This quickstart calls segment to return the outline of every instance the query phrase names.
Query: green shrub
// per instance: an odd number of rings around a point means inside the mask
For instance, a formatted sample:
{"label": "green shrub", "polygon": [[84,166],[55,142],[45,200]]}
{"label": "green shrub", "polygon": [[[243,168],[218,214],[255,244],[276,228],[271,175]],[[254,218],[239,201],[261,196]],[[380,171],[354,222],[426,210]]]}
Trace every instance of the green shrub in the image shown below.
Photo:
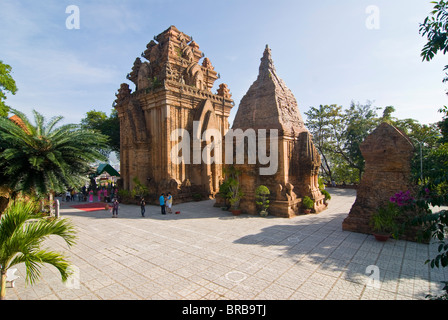
{"label": "green shrub", "polygon": [[199,201],[202,200],[202,195],[198,193],[194,193],[192,196],[195,201]]}
{"label": "green shrub", "polygon": [[256,188],[256,204],[262,207],[262,211],[266,211],[268,209],[269,205],[270,202],[268,198],[270,194],[269,188],[263,185],[261,185]]}
{"label": "green shrub", "polygon": [[327,190],[323,189],[322,191],[321,189],[321,193],[325,196],[325,201],[329,200],[331,199],[331,195],[330,194]]}
{"label": "green shrub", "polygon": [[400,232],[400,226],[397,222],[397,218],[399,217],[401,212],[396,204],[389,202],[387,206],[380,207],[372,216],[370,221],[374,231],[382,233],[390,233],[396,240]]}
{"label": "green shrub", "polygon": [[133,197],[137,196],[142,197],[146,196],[148,193],[148,188],[142,183],[140,181],[136,176],[135,178],[134,176],[133,181],[135,185],[133,189],[132,190],[130,195]]}
{"label": "green shrub", "polygon": [[131,192],[129,190],[121,189],[119,190],[118,191],[118,196],[120,196],[122,198],[127,198],[131,196]]}
{"label": "green shrub", "polygon": [[302,201],[302,204],[305,209],[313,209],[314,207],[314,202],[310,197],[306,196],[305,196]]}

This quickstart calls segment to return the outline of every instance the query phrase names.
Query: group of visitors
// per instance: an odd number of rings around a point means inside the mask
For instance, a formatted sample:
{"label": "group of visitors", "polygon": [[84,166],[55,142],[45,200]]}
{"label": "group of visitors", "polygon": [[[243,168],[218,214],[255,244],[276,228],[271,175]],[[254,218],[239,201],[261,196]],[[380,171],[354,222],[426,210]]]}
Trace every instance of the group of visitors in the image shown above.
{"label": "group of visitors", "polygon": [[102,201],[109,202],[113,202],[113,198],[114,199],[118,197],[118,190],[116,187],[112,187],[88,188],[84,186],[82,188],[76,189],[70,189],[66,191],[63,198],[66,202],[78,200],[80,202],[84,201],[93,202],[97,199],[98,202]]}
{"label": "group of visitors", "polygon": [[[159,198],[159,202],[161,209],[161,214],[165,215],[168,211],[168,213],[172,213],[172,208],[173,198],[170,192],[168,192],[166,196],[163,192]],[[142,217],[145,217],[146,207],[146,202],[144,198],[142,197],[140,202],[141,212]]]}
{"label": "group of visitors", "polygon": [[[96,194],[98,201],[104,201],[109,202],[113,199],[117,198],[118,194],[118,192],[117,188],[113,188],[109,189],[104,187],[99,189],[96,192]],[[91,188],[88,193],[89,198],[89,202],[93,202],[95,193]]]}
{"label": "group of visitors", "polygon": [[73,188],[72,190],[67,190],[65,194],[65,198],[66,202],[74,201],[75,199],[76,192]]}
{"label": "group of visitors", "polygon": [[169,191],[165,197],[165,194],[163,192],[159,198],[159,203],[161,207],[161,214],[166,214],[166,212],[171,213],[172,213],[172,204],[173,200],[172,196],[170,192]]}

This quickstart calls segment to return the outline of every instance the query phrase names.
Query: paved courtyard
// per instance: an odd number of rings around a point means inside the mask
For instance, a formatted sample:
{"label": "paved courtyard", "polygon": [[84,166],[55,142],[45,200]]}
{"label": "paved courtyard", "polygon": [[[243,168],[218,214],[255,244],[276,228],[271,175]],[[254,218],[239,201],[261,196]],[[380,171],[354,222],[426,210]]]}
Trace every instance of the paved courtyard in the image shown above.
{"label": "paved courtyard", "polygon": [[355,199],[355,191],[347,189],[329,189],[332,199],[327,210],[317,215],[300,216],[290,219],[271,217],[266,218],[244,215],[235,218],[231,213],[214,207],[212,200],[175,205],[175,210],[181,211],[180,215],[173,214],[161,215],[158,206],[147,206],[145,219],[141,217],[139,206],[121,205],[118,218],[112,218],[109,211],[86,212],[69,207],[70,203],[62,203],[62,216],[72,220],[78,231],[78,243],[70,249],[58,238],[51,238],[45,244],[55,250],[64,251],[76,268],[75,278],[66,284],[62,283],[57,270],[51,267],[42,267],[42,279],[33,286],[25,286],[24,265],[17,266],[20,277],[13,288],[7,288],[6,297],[11,300],[70,299],[92,300],[109,299],[203,299],[208,300],[259,299],[366,300],[425,299],[425,294],[439,294],[442,287],[440,281],[448,281],[448,270],[431,269],[424,260],[435,256],[438,246],[391,240],[385,243],[378,242],[370,235],[342,231],[341,226]]}

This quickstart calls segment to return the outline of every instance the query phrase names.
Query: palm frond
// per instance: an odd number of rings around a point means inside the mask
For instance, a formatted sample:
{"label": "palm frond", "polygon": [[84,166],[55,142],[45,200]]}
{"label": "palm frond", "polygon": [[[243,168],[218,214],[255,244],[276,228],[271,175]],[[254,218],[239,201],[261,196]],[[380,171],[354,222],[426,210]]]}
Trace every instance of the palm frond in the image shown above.
{"label": "palm frond", "polygon": [[0,219],[0,247],[7,246],[7,243],[16,231],[21,229],[25,222],[33,218],[37,208],[37,203],[30,201],[26,202],[18,200],[15,200],[10,202],[8,206],[2,215]]}
{"label": "palm frond", "polygon": [[106,147],[107,140],[105,136],[91,130],[81,129],[80,125],[72,124],[57,126],[62,117],[54,117],[47,123],[44,116],[33,110],[35,125],[32,125],[26,116],[18,110],[12,109],[10,110],[22,120],[23,127],[8,119],[0,119],[0,140],[4,151],[0,155],[0,164],[5,175],[8,179],[8,184],[11,189],[40,194],[47,194],[52,191],[62,191],[68,188],[78,186],[85,181],[86,168],[97,161],[106,161],[107,159],[100,151]]}
{"label": "palm frond", "polygon": [[45,119],[43,115],[34,110],[33,111],[34,118],[35,124],[35,135],[40,136],[42,136],[45,123]]}
{"label": "palm frond", "polygon": [[50,221],[35,215],[37,204],[31,201],[17,200],[11,203],[5,211],[0,220],[0,263],[3,268],[7,269],[16,264],[24,263],[26,268],[26,278],[27,282],[33,284],[40,276],[40,267],[44,264],[48,264],[52,265],[58,269],[64,282],[67,278],[69,264],[63,254],[55,252],[41,249],[42,243],[51,236],[55,235],[61,237],[69,247],[75,244],[76,238],[76,233],[74,227],[68,219],[58,219]]}
{"label": "palm frond", "polygon": [[60,273],[62,281],[65,282],[70,274],[70,264],[65,256],[57,252],[42,250],[38,250],[40,251],[30,252],[25,254],[21,253],[16,255],[10,264],[10,267],[24,262],[26,269],[26,282],[32,285],[35,284],[41,275],[40,268],[45,264],[51,265],[57,269]]}
{"label": "palm frond", "polygon": [[63,116],[57,116],[52,118],[51,118],[49,122],[45,127],[45,130],[43,134],[46,136],[50,136],[54,128],[63,118]]}

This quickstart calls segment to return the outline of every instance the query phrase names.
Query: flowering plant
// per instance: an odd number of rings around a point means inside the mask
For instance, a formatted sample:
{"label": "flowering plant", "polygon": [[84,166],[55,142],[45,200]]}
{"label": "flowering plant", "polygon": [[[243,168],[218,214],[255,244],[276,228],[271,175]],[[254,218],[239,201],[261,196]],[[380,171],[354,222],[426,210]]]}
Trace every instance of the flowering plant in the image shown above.
{"label": "flowering plant", "polygon": [[403,217],[403,212],[409,208],[414,207],[416,202],[414,198],[412,197],[411,192],[408,190],[398,192],[393,196],[389,199],[389,202],[386,206],[378,208],[377,212],[372,216],[371,221],[372,226],[375,231],[382,233],[390,233],[396,240],[403,231],[404,224],[400,223]]}
{"label": "flowering plant", "polygon": [[409,190],[405,192],[402,191],[396,194],[390,198],[390,202],[393,203],[394,203],[400,207],[409,206],[410,206],[414,205],[415,201],[415,200],[411,195]]}
{"label": "flowering plant", "polygon": [[401,232],[400,224],[397,221],[397,219],[400,215],[400,209],[394,202],[389,202],[387,206],[380,207],[372,216],[370,221],[374,231],[380,234],[388,234],[392,235],[396,240]]}

